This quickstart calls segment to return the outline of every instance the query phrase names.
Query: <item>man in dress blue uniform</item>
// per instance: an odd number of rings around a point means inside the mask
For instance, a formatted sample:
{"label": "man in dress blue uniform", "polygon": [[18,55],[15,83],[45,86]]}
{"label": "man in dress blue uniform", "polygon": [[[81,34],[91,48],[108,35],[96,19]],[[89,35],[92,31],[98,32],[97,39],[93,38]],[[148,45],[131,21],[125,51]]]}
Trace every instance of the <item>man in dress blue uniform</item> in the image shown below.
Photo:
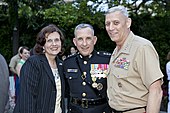
{"label": "man in dress blue uniform", "polygon": [[67,84],[68,82],[69,91],[68,89],[69,99],[69,108],[68,112],[71,113],[110,113],[110,109],[108,105],[106,90],[107,90],[107,81],[106,81],[108,65],[110,57],[110,54],[105,52],[98,52],[94,50],[94,45],[96,44],[97,38],[94,34],[94,30],[92,26],[88,24],[79,24],[75,29],[74,33],[75,37],[73,41],[79,52],[75,55],[73,55],[67,58],[64,62],[64,72],[66,79]]}

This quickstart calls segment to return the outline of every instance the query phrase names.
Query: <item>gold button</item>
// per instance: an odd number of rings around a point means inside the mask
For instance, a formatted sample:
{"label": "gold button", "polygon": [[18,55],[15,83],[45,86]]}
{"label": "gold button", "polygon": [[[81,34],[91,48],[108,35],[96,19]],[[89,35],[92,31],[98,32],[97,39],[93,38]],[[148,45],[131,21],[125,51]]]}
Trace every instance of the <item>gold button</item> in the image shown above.
{"label": "gold button", "polygon": [[122,83],[118,82],[118,86],[121,87],[122,87]]}
{"label": "gold button", "polygon": [[87,61],[84,61],[84,64],[87,64]]}
{"label": "gold button", "polygon": [[86,95],[86,93],[82,93],[82,96],[85,97]]}
{"label": "gold button", "polygon": [[85,86],[86,84],[86,82],[82,82],[82,85]]}

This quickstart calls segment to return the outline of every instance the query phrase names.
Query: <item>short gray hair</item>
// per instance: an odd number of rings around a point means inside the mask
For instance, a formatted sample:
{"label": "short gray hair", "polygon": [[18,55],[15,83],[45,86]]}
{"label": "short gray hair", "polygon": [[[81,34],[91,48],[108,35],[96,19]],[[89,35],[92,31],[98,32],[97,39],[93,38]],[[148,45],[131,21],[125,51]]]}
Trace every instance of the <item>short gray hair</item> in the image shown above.
{"label": "short gray hair", "polygon": [[127,9],[123,6],[115,6],[113,7],[112,7],[109,9],[108,10],[106,13],[107,14],[112,13],[118,11],[120,11],[124,16],[128,17],[129,16],[128,13]]}
{"label": "short gray hair", "polygon": [[82,23],[82,24],[77,25],[74,31],[74,35],[76,36],[76,31],[84,28],[90,28],[92,32],[93,36],[94,35],[94,31],[93,27],[89,24]]}

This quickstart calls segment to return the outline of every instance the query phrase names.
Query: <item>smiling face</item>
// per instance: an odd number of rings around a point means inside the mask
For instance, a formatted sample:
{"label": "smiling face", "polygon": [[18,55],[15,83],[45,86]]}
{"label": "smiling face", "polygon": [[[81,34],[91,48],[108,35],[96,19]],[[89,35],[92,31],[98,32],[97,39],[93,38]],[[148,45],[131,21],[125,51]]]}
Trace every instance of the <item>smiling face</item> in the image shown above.
{"label": "smiling face", "polygon": [[131,19],[122,14],[120,11],[115,11],[117,12],[114,12],[106,14],[105,20],[105,24],[106,30],[112,41],[116,42],[116,44],[121,45],[123,44],[128,35],[130,31],[131,21]]}
{"label": "smiling face", "polygon": [[94,45],[96,44],[97,38],[97,37],[93,35],[92,29],[91,29],[88,27],[84,28],[82,28],[77,30],[76,33],[76,35],[74,39],[73,40],[73,41],[75,45],[79,51],[81,55],[86,56],[90,55],[94,49]]}
{"label": "smiling face", "polygon": [[73,47],[70,48],[70,53],[72,54],[76,54],[77,50]]}
{"label": "smiling face", "polygon": [[49,34],[47,32],[46,35],[46,41],[44,47],[46,57],[47,56],[56,56],[61,50],[61,43],[60,36],[58,32],[54,32]]}
{"label": "smiling face", "polygon": [[21,58],[26,61],[30,56],[30,54],[29,50],[25,49],[23,49],[22,53],[20,53]]}

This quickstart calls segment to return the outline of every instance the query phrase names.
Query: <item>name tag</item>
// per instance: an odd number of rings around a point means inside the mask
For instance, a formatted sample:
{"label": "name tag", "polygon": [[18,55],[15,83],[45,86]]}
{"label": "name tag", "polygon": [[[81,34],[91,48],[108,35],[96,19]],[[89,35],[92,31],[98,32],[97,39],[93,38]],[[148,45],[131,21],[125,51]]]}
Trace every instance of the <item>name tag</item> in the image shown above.
{"label": "name tag", "polygon": [[67,69],[67,72],[78,72],[78,69]]}

